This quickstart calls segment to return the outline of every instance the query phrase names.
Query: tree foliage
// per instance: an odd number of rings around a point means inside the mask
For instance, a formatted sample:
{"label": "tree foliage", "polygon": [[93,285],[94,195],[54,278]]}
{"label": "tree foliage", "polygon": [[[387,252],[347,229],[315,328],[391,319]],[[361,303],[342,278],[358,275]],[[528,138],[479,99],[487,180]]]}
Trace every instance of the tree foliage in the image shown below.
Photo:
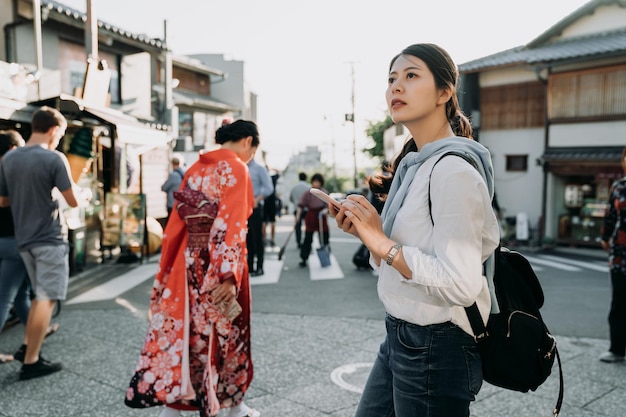
{"label": "tree foliage", "polygon": [[366,131],[367,136],[373,140],[374,144],[372,147],[366,148],[362,150],[368,154],[373,158],[377,158],[384,159],[384,133],[387,129],[393,125],[393,121],[388,114],[385,119],[381,121],[376,122],[368,121],[368,127]]}

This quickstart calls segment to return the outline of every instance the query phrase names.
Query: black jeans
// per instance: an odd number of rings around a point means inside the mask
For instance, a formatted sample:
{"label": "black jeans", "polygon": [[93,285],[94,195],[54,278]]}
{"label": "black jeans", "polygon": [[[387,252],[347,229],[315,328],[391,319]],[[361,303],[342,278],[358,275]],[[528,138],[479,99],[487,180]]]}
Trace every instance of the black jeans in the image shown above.
{"label": "black jeans", "polygon": [[[312,250],[312,246],[313,234],[317,232],[311,232],[307,231],[305,234],[304,240],[301,247],[300,254],[301,259],[304,261],[308,260],[308,256],[309,257]],[[329,245],[329,231],[325,231],[321,234],[324,236],[319,236],[322,245]]]}
{"label": "black jeans", "polygon": [[[296,242],[299,248],[302,244],[302,227],[304,216],[307,214],[304,210],[301,214],[300,218],[296,219],[297,220],[295,224],[295,236]],[[298,214],[295,210],[294,215]]]}
{"label": "black jeans", "polygon": [[[264,257],[264,248],[262,231],[264,210],[263,204],[254,209],[252,214],[248,219],[248,231],[246,244],[248,252],[247,257],[248,268],[250,272],[257,270],[263,269]],[[254,263],[256,257],[256,268]]]}
{"label": "black jeans", "polygon": [[616,355],[624,356],[626,352],[626,274],[618,268],[612,268],[610,272],[612,287],[612,299],[610,311],[608,319],[610,330],[610,351]]}

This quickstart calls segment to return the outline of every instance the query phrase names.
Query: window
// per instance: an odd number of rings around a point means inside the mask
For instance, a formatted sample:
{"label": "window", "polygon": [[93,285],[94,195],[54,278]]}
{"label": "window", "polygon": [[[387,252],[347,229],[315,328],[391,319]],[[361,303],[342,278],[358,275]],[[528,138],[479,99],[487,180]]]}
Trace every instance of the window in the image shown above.
{"label": "window", "polygon": [[528,82],[516,84],[482,88],[480,94],[481,128],[487,130],[543,127],[545,118],[545,104],[546,88],[539,82]]}
{"label": "window", "polygon": [[579,119],[583,118],[601,120],[613,119],[618,118],[623,119],[626,114],[626,101],[622,98],[626,97],[626,65],[614,66],[552,75],[549,80],[549,116],[551,120]]}
{"label": "window", "polygon": [[506,171],[521,172],[525,172],[528,168],[527,163],[528,159],[528,155],[506,155]]}

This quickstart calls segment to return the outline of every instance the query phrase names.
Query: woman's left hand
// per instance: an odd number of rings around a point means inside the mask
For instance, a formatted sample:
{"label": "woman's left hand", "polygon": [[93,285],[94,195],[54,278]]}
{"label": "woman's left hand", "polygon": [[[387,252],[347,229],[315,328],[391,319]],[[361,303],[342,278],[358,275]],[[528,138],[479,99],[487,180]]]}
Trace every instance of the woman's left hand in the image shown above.
{"label": "woman's left hand", "polygon": [[364,196],[355,194],[347,197],[342,203],[342,213],[346,217],[342,219],[342,224],[338,225],[345,231],[353,234],[358,237],[368,248],[372,248],[376,242],[385,236],[382,230],[382,221],[380,215],[372,204]]}
{"label": "woman's left hand", "polygon": [[221,283],[211,292],[212,300],[215,305],[219,305],[223,303],[229,303],[232,299],[236,297],[236,286],[234,277],[229,277]]}

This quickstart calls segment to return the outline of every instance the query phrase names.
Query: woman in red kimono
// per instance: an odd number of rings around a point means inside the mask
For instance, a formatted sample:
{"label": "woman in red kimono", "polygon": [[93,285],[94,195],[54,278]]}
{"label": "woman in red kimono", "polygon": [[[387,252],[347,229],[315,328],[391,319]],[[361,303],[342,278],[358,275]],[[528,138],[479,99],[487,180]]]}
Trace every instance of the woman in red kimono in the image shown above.
{"label": "woman in red kimono", "polygon": [[238,120],[217,129],[215,140],[221,149],[200,153],[198,161],[188,169],[176,197],[175,208],[165,229],[159,270],[156,275],[150,301],[150,324],[138,362],[125,397],[125,405],[136,408],[166,405],[159,417],[180,416],[180,410],[199,410],[201,417],[215,417],[222,408],[230,408],[229,417],[259,417],[260,413],[243,404],[243,398],[252,380],[253,374],[250,346],[250,310],[251,302],[246,252],[247,219],[252,212],[254,200],[252,186],[246,163],[252,158],[259,144],[259,136],[256,124],[250,121]]}

